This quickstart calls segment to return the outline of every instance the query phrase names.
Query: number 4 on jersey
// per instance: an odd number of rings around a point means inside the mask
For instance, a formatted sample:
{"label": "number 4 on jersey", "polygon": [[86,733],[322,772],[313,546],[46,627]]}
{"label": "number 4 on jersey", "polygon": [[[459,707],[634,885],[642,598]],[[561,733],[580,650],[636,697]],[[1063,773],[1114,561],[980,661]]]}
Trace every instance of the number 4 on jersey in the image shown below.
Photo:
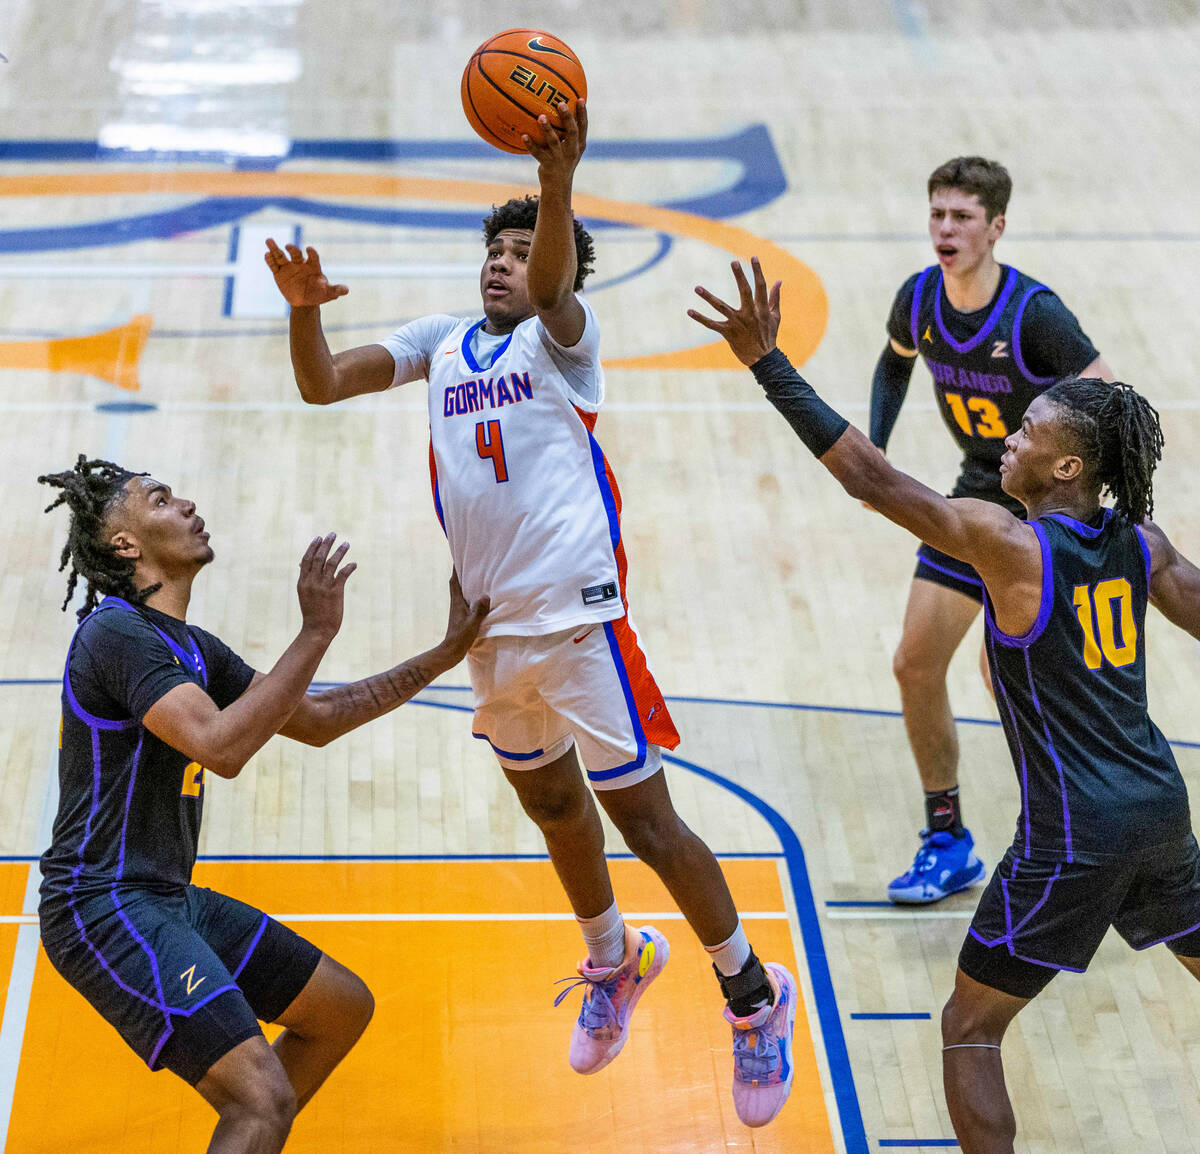
{"label": "number 4 on jersey", "polygon": [[494,468],[496,483],[502,483],[508,480],[507,468],[501,431],[500,421],[495,419],[477,423],[475,428],[477,452],[481,459],[491,460]]}

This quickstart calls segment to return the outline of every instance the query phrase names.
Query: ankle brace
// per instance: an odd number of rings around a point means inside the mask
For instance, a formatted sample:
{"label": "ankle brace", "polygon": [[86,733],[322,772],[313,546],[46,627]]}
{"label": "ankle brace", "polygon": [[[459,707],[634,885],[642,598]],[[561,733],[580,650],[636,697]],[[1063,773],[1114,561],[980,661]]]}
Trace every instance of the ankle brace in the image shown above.
{"label": "ankle brace", "polygon": [[733,1014],[738,1017],[748,1017],[762,1007],[773,1003],[774,997],[765,970],[756,955],[752,951],[749,958],[738,974],[730,976],[722,975],[714,964],[714,970],[722,992]]}

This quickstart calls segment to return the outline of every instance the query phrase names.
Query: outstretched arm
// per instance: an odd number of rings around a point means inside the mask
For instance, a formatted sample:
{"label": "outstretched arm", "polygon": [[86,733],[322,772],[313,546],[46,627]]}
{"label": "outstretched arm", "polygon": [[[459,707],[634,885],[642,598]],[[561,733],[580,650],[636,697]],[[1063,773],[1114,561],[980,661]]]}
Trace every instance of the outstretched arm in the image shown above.
{"label": "outstretched arm", "polygon": [[540,140],[524,137],[526,147],[538,162],[540,193],[538,212],[528,259],[527,284],[530,300],[546,329],[558,344],[567,347],[575,345],[582,337],[585,325],[584,311],[574,292],[577,262],[571,201],[574,172],[586,147],[587,113],[584,101],[578,100],[574,111],[564,102],[557,107],[563,126],[562,137],[555,131],[544,114],[539,117]]}
{"label": "outstretched arm", "polygon": [[318,693],[306,695],[280,731],[282,735],[310,745],[322,746],[348,732],[397,708],[442,674],[459,663],[473,644],[490,604],[486,598],[469,606],[463,596],[457,575],[453,573],[450,582],[450,610],[445,636],[437,646],[382,673]]}
{"label": "outstretched arm", "polygon": [[324,405],[362,394],[387,389],[392,383],[395,365],[391,355],[382,345],[373,344],[331,354],[321,325],[320,306],[347,294],[350,290],[343,284],[331,285],[322,270],[318,253],[311,245],[303,252],[294,244],[286,245],[286,253],[269,237],[264,259],[271,270],[280,291],[290,306],[289,326],[291,359],[297,384],[302,397],[307,403]]}
{"label": "outstretched arm", "polygon": [[1178,551],[1155,523],[1147,521],[1140,527],[1150,553],[1151,565],[1149,594],[1151,603],[1157,608],[1174,624],[1200,640],[1200,569]]}
{"label": "outstretched arm", "polygon": [[780,281],[769,289],[756,257],[751,260],[755,284],[752,290],[738,261],[732,267],[739,294],[739,306],[731,306],[700,286],[695,291],[724,318],[716,321],[690,309],[688,316],[724,337],[739,360],[750,367],[772,403],[790,423],[794,431],[850,495],[858,498],[934,547],[977,567],[996,603],[998,624],[1008,632],[1024,632],[1018,624],[1025,616],[1029,595],[1040,596],[1041,554],[1036,534],[1029,526],[992,502],[947,498],[892,466],[876,446],[825,403],[796,371],[775,343],[780,317]]}
{"label": "outstretched arm", "polygon": [[345,542],[333,551],[334,534],[312,541],[301,562],[297,590],[303,621],[299,634],[266,676],[260,677],[235,701],[222,711],[201,687],[190,681],[168,691],[146,712],[142,723],[158,738],[224,778],[236,777],[249,759],[284,725],[302,699],[323,655],[339,629],[342,618],[345,582],[356,567],[353,563],[340,567],[348,546]]}

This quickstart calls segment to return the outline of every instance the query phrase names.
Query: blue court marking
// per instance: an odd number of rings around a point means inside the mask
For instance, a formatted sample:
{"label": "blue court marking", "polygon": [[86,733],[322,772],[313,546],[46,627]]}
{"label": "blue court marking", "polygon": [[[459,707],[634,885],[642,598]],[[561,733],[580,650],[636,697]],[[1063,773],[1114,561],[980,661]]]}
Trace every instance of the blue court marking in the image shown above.
{"label": "blue court marking", "polygon": [[[161,211],[58,227],[0,230],[0,252],[37,252],[109,246],[147,239],[172,239],[182,233],[236,223],[268,206],[300,215],[389,226],[479,229],[479,212],[378,207],[285,196],[247,197],[209,197]],[[499,160],[496,150],[481,141],[358,140],[292,140],[286,156],[254,160],[222,153],[187,151],[147,153],[123,149],[102,149],[96,141],[0,140],[0,163],[46,161],[77,165],[97,162],[139,165],[213,163],[239,170],[274,171],[289,161],[313,159],[392,164],[398,161]],[[725,136],[660,140],[589,140],[589,165],[599,161],[718,161],[734,167],[737,173],[726,186],[692,196],[661,202],[659,207],[718,220],[747,213],[779,199],[789,185],[766,124],[759,123]],[[622,223],[584,216],[588,228],[627,228]]]}
{"label": "blue court marking", "polygon": [[827,907],[882,908],[895,908],[896,903],[884,900],[829,900],[824,903]]}
{"label": "blue court marking", "polygon": [[862,1012],[860,1013],[850,1013],[850,1019],[855,1020],[873,1021],[880,1020],[930,1020],[931,1014],[927,1012]]}
{"label": "blue court marking", "polygon": [[99,412],[129,414],[147,412],[157,410],[158,406],[152,402],[132,401],[111,401],[97,404],[95,409]]}
{"label": "blue court marking", "polygon": [[879,1147],[904,1147],[908,1148],[931,1147],[959,1147],[958,1139],[950,1139],[938,1138],[936,1139],[879,1139]]}

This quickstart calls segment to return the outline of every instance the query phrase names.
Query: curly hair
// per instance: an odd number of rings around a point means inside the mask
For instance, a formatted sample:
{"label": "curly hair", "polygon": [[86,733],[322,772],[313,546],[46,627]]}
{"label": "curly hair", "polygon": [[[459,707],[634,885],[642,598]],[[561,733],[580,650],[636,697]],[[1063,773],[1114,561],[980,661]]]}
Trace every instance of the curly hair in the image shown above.
{"label": "curly hair", "polygon": [[66,610],[81,575],[87,582],[87,592],[84,605],[76,614],[80,622],[97,606],[100,595],[116,595],[132,603],[141,603],[161,587],[159,583],[138,591],[134,581],[135,561],[120,557],[107,539],[107,520],[110,512],[124,501],[126,484],[134,477],[148,475],[127,470],[109,461],[88,458],[81,452],[73,469],[58,473],[38,476],[38,482],[61,490],[59,496],[44,511],[48,513],[64,503],[70,508],[70,518],[67,540],[61,553],[59,571],[71,566],[62,610]]}
{"label": "curly hair", "polygon": [[[533,230],[536,224],[540,197],[529,195],[524,197],[514,198],[499,206],[494,205],[491,213],[482,220],[484,243],[490,245],[500,231],[508,229],[524,229]],[[577,264],[573,287],[574,291],[579,291],[588,275],[593,271],[595,255],[594,243],[591,236],[579,220],[572,215]]]}
{"label": "curly hair", "polygon": [[1109,383],[1092,377],[1061,380],[1042,395],[1057,407],[1069,435],[1075,439],[1089,475],[1113,496],[1117,514],[1136,524],[1148,518],[1153,512],[1153,474],[1161,457],[1164,440],[1157,411],[1131,387],[1121,382]]}

